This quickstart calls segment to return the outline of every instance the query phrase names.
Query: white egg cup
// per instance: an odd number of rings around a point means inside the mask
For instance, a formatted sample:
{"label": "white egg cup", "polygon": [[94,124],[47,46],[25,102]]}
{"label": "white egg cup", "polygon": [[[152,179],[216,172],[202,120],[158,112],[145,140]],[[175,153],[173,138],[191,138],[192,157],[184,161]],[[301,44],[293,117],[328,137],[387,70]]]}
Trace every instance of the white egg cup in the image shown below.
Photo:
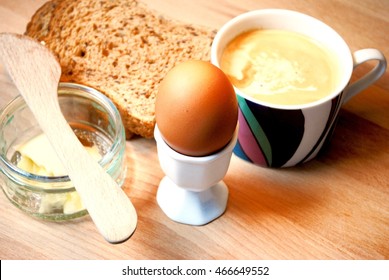
{"label": "white egg cup", "polygon": [[157,143],[158,155],[161,167],[166,175],[160,182],[157,193],[157,202],[165,214],[174,221],[185,224],[192,225],[203,225],[212,221],[222,215],[225,211],[227,205],[228,195],[228,189],[226,185],[222,180],[227,172],[230,162],[232,151],[236,143],[238,127],[236,129],[231,141],[221,150],[211,155],[199,157],[186,156],[177,152],[167,145],[161,136],[157,125],[154,131],[154,136]]}

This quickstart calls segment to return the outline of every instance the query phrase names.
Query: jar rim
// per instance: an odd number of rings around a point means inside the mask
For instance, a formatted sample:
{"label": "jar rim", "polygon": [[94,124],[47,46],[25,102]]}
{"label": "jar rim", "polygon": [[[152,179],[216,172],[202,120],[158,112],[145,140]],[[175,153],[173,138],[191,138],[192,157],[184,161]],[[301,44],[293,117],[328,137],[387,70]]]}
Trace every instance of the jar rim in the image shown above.
{"label": "jar rim", "polygon": [[[69,95],[90,99],[103,106],[104,108],[111,117],[115,128],[115,133],[112,138],[113,142],[107,151],[99,161],[100,166],[104,166],[112,160],[120,146],[120,140],[123,136],[124,132],[122,128],[122,121],[121,116],[117,108],[111,100],[99,91],[91,87],[75,83],[61,82],[58,86],[58,94],[62,96]],[[16,175],[28,180],[32,180],[41,183],[66,183],[71,181],[68,175],[54,176],[45,176],[31,173],[18,167],[14,164],[0,152],[0,163],[9,170],[2,170],[6,175],[6,176],[10,178],[11,173],[15,173]],[[10,115],[17,109],[27,105],[21,95],[18,95],[7,104],[0,112],[0,120]],[[25,186],[35,191],[54,192],[59,191],[64,192],[72,190],[75,190],[74,186],[69,187],[63,186],[56,186],[48,188],[33,186]]]}

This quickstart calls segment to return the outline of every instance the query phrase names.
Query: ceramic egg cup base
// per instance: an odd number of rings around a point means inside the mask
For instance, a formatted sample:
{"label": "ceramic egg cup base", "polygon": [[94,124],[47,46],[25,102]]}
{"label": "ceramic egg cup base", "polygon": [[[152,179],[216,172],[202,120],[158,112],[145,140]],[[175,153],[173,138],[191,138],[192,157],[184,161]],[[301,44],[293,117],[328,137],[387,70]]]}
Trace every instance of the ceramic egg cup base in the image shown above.
{"label": "ceramic egg cup base", "polygon": [[222,181],[228,169],[233,149],[237,140],[238,126],[236,129],[230,142],[222,149],[210,155],[195,157],[182,154],[172,149],[163,139],[156,124],[154,134],[157,146],[159,162],[166,176],[161,181],[157,193],[157,202],[164,213],[172,220],[184,224],[197,226],[206,224],[214,220],[220,216],[225,212],[228,198],[228,189],[224,182]]}
{"label": "ceramic egg cup base", "polygon": [[172,220],[181,223],[196,226],[205,225],[219,217],[224,213],[227,205],[228,195],[228,189],[225,183],[222,180],[213,186],[202,191],[193,191],[187,190],[175,184],[172,180],[165,176],[161,181],[157,193],[157,201],[160,207],[167,216]]}

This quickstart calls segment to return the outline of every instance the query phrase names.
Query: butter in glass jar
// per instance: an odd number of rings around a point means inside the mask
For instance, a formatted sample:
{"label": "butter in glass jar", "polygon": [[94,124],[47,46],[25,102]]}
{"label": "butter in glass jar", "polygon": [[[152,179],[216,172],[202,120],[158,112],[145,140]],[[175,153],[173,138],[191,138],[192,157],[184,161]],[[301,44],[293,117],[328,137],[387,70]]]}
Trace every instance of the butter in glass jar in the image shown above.
{"label": "butter in glass jar", "polygon": [[[42,131],[22,97],[18,96],[0,111],[0,184],[7,198],[16,206],[32,216],[47,220],[59,221],[72,219],[86,215],[87,211],[83,205],[76,190],[67,175],[51,174],[30,169],[31,165],[23,166],[20,162],[25,155],[19,151],[41,137]],[[125,133],[120,114],[112,102],[99,91],[82,85],[70,83],[60,83],[58,89],[58,97],[61,110],[69,124],[80,141],[85,147],[93,149],[97,161],[120,186],[123,184],[126,174],[125,149]],[[42,144],[34,146],[41,150]]]}

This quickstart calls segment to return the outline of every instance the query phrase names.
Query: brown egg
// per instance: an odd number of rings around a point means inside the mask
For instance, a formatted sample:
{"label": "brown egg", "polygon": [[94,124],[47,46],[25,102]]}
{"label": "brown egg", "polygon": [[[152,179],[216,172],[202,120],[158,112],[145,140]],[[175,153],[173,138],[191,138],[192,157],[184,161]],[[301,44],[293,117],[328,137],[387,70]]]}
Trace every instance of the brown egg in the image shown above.
{"label": "brown egg", "polygon": [[205,156],[216,152],[224,147],[231,139],[237,124],[238,110],[238,105],[233,86],[227,77],[220,69],[208,62],[202,61],[187,61],[176,66],[170,70],[160,85],[156,101],[156,121],[161,134],[166,143],[177,152],[190,156]]}

